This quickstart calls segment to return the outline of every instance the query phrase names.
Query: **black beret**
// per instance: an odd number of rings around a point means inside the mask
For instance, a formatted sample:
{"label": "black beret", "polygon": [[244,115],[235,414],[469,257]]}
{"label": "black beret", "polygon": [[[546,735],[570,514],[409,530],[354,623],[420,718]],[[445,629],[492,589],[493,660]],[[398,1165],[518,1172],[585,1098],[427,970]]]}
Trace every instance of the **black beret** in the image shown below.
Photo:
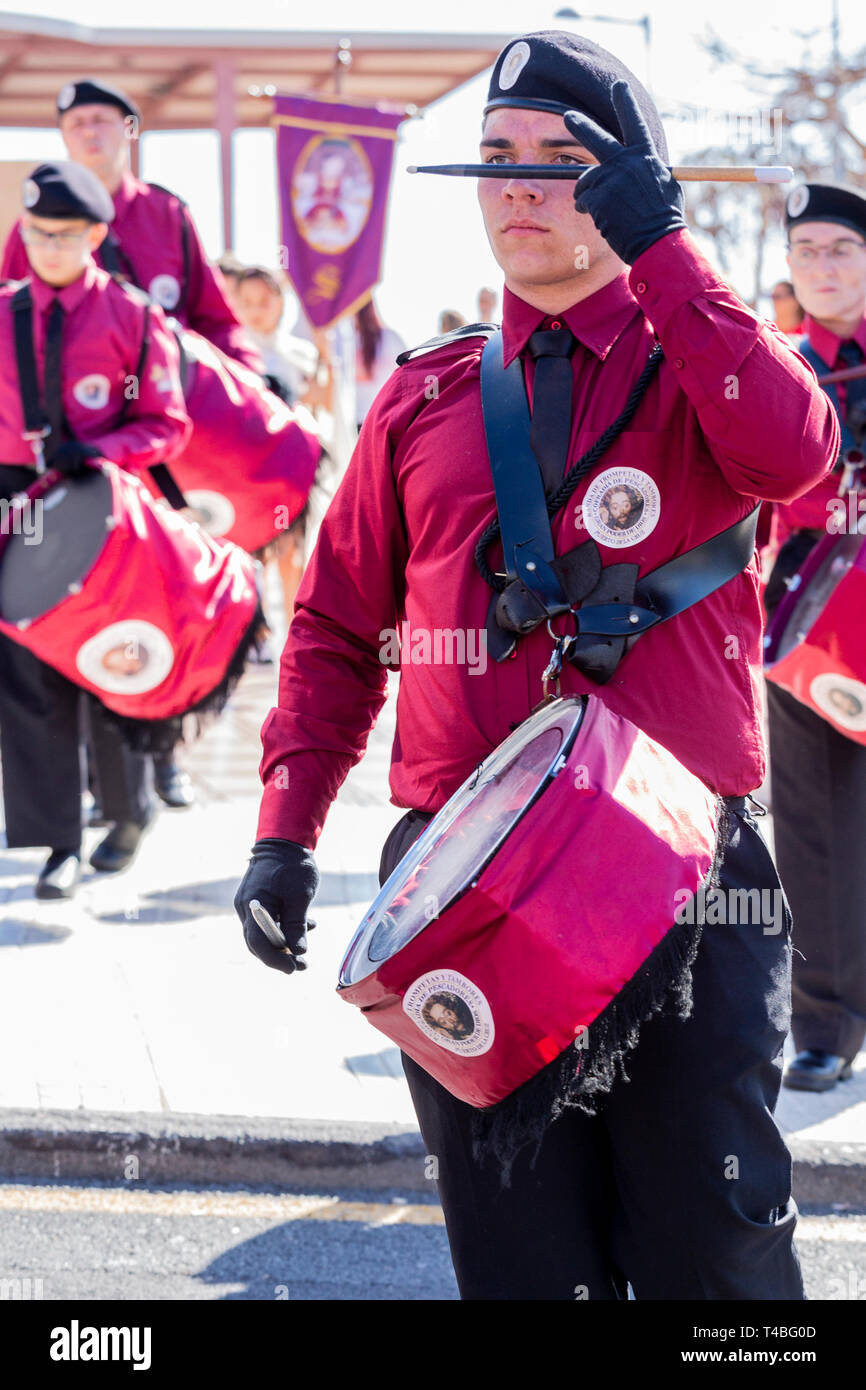
{"label": "black beret", "polygon": [[77,106],[95,104],[116,106],[126,115],[140,120],[140,110],[128,96],[118,89],[92,79],[83,79],[63,85],[57,97],[57,108],[58,116]]}
{"label": "black beret", "polygon": [[567,32],[549,30],[526,34],[508,44],[499,55],[493,70],[484,113],[502,106],[536,109],[558,113],[574,110],[592,118],[606,131],[622,142],[623,136],[611,97],[612,86],[618,79],[627,81],[651,133],[661,160],[668,161],[668,150],[660,115],[650,95],[631,71],[611,53],[591,41]]}
{"label": "black beret", "polygon": [[821,221],[840,224],[853,230],[866,240],[866,198],[854,189],[838,185],[807,183],[794,188],[789,194],[786,201],[785,223],[787,231],[801,223]]}
{"label": "black beret", "polygon": [[85,219],[93,223],[109,222],[113,220],[115,211],[112,199],[96,175],[82,165],[69,161],[60,161],[39,165],[24,182],[22,192],[24,209],[40,217],[63,219]]}

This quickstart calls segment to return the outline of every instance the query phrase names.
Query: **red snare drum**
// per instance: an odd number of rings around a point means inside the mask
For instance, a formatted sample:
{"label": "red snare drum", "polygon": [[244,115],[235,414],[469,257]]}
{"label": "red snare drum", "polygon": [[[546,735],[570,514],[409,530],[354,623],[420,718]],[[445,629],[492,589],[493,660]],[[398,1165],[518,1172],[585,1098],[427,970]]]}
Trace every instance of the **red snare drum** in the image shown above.
{"label": "red snare drum", "polygon": [[[186,363],[184,394],[194,430],[182,455],[170,463],[171,473],[204,528],[215,538],[229,540],[251,553],[271,541],[299,515],[306,502],[322,451],[314,417],[302,406],[289,407],[265,387],[259,375],[230,358],[198,333],[177,329],[177,333]],[[149,474],[144,476],[155,495],[162,496]]]}
{"label": "red snare drum", "polygon": [[675,957],[663,955],[679,911],[683,918],[712,871],[716,852],[717,806],[714,796],[666,750],[594,697],[559,699],[535,713],[499,746],[452,797],[402,859],[361,923],[341,967],[338,992],[456,1097],[476,1107],[492,1107],[570,1049],[572,1076],[591,1075],[596,1049],[607,1044],[601,1016],[626,989],[632,1022],[645,1016],[633,993],[652,975],[664,994],[676,975]]}
{"label": "red snare drum", "polygon": [[199,526],[155,502],[137,478],[103,461],[80,478],[60,480],[55,472],[44,474],[21,500],[42,522],[38,543],[10,527],[0,541],[0,630],[75,683],[94,693],[106,707],[133,720],[164,721],[198,707],[220,688],[237,665],[258,607],[253,560],[238,547],[213,541]]}
{"label": "red snare drum", "polygon": [[857,534],[823,537],[808,555],[774,614],[765,642],[765,676],[815,711],[846,737],[866,745],[866,648],[862,637],[866,615],[866,538]]}

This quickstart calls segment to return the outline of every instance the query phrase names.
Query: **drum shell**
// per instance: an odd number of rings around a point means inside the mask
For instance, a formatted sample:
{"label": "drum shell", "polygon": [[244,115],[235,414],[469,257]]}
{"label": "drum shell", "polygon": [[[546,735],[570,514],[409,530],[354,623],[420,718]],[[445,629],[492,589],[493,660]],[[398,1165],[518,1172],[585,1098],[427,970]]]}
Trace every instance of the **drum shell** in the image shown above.
{"label": "drum shell", "polygon": [[[475,884],[372,975],[338,992],[361,1009],[370,1021],[459,1099],[481,1108],[502,1100],[583,1036],[592,1039],[591,1024],[641,967],[671,927],[678,908],[707,881],[715,859],[716,805],[714,796],[669,753],[598,700],[593,700],[565,767],[525,815]],[[427,1035],[406,1013],[403,999],[420,978],[438,970],[462,975],[485,999],[493,1019],[493,1044],[478,1056],[459,1055]],[[576,1069],[582,1054],[579,1044],[574,1051]]]}
{"label": "drum shell", "polygon": [[804,639],[779,661],[776,654],[794,610],[812,581],[839,543],[840,537],[831,534],[817,543],[798,572],[800,583],[786,593],[777,609],[767,635],[765,646],[765,677],[806,705],[845,736],[861,744],[866,744],[866,728],[859,730],[846,727],[815,699],[812,688],[817,678],[835,674],[859,684],[866,684],[866,652],[862,636],[866,614],[866,538],[860,546],[853,564],[834,587],[823,608]]}
{"label": "drum shell", "polygon": [[[184,495],[201,491],[216,494],[229,503],[234,517],[227,529],[210,532],[252,553],[269,542],[301,513],[312,485],[322,449],[313,418],[307,411],[288,406],[267,389],[258,375],[224,354],[200,335],[184,329],[180,339],[190,366],[184,392],[193,430],[184,452],[170,463],[170,471]],[[147,482],[155,496],[162,495],[148,473]]]}
{"label": "drum shell", "polygon": [[[131,719],[164,720],[188,711],[221,684],[258,608],[253,561],[240,548],[214,541],[200,527],[155,501],[138,479],[104,460],[99,465],[108,476],[112,487],[112,517],[104,546],[78,591],[24,626],[0,620],[0,630],[79,686],[91,691],[110,709]],[[172,662],[168,673],[154,688],[131,694],[107,689],[84,674],[78,661],[83,645],[114,623],[156,627],[171,644]],[[26,496],[35,498],[47,490],[44,480],[30,488]]]}

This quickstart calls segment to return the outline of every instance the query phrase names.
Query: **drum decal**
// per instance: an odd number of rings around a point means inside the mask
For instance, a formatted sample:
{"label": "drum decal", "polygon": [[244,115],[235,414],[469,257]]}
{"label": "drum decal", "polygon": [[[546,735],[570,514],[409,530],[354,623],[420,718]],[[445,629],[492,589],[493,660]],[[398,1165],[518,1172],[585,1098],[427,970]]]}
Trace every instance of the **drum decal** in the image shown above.
{"label": "drum decal", "polygon": [[99,688],[111,693],[136,694],[153,689],[164,681],[174,665],[174,653],[167,635],[153,624],[143,620],[132,619],[111,624],[83,643],[76,656],[76,665],[83,676]]}
{"label": "drum decal", "polygon": [[860,682],[840,674],[825,672],[814,679],[810,686],[810,694],[815,703],[830,721],[848,730],[859,732],[866,730],[866,686]]}
{"label": "drum decal", "polygon": [[108,378],[100,374],[91,374],[79,380],[72,388],[74,397],[80,405],[93,410],[103,409],[109,401],[110,385]]}
{"label": "drum decal", "polygon": [[492,1014],[486,998],[474,984],[459,972],[443,969],[421,975],[407,990],[402,1002],[403,1010],[424,1034],[442,1047],[461,1056],[479,1056],[490,1050],[494,1040],[494,1027]]}
{"label": "drum decal", "polygon": [[235,508],[227,497],[217,492],[205,490],[187,490],[184,495],[192,513],[191,519],[197,522],[210,535],[218,538],[226,535],[235,523],[236,515]]}
{"label": "drum decal", "polygon": [[649,475],[640,470],[627,467],[608,468],[592,481],[582,501],[582,522],[590,536],[600,544],[614,548],[625,548],[641,542],[652,533],[658,523],[660,515],[660,497],[657,485]]}

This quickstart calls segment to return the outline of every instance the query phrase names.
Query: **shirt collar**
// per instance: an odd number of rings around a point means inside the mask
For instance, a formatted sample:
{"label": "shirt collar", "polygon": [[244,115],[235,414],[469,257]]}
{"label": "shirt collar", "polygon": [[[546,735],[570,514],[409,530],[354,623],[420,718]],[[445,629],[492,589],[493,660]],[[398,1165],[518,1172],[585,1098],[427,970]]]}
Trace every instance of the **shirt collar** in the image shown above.
{"label": "shirt collar", "polygon": [[115,209],[115,220],[119,217],[137,195],[141,186],[140,182],[128,168],[123,175],[121,183],[115,193],[111,195]]}
{"label": "shirt collar", "polygon": [[[628,285],[628,270],[624,269],[619,276],[584,299],[565,309],[558,316],[571,330],[579,341],[603,361],[624,329],[640,309]],[[505,286],[503,298],[503,365],[507,367],[514,358],[526,348],[529,338],[543,322],[554,317],[528,304]]]}
{"label": "shirt collar", "polygon": [[[803,330],[815,351],[830,368],[835,368],[837,363],[839,348],[848,339],[844,339],[807,315],[804,320]],[[866,358],[866,318],[864,318],[853,335],[854,339]]]}
{"label": "shirt collar", "polygon": [[31,293],[35,308],[41,312],[46,312],[56,297],[60,301],[67,315],[74,310],[97,281],[99,270],[91,258],[82,274],[70,284],[60,289],[50,285],[35,275],[30,275]]}

